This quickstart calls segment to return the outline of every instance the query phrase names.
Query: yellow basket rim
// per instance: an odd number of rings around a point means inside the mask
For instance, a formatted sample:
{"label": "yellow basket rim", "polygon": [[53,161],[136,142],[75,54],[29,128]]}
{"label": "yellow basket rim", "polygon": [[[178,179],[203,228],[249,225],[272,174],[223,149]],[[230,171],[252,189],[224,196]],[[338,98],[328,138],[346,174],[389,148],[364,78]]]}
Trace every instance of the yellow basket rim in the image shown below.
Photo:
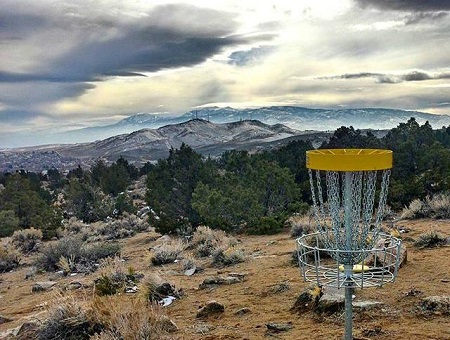
{"label": "yellow basket rim", "polygon": [[393,162],[393,153],[391,150],[377,149],[319,149],[315,150],[306,151],[306,167],[313,170],[336,171],[373,171],[391,169]]}

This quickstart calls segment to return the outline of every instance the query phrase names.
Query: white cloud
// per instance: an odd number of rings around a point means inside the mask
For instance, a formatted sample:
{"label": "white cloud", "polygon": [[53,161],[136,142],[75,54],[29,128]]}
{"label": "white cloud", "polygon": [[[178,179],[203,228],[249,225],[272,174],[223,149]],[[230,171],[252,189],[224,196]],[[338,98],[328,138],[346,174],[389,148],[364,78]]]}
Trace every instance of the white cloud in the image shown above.
{"label": "white cloud", "polygon": [[[151,1],[47,1],[3,0],[1,16],[11,23],[0,35],[0,130],[8,128],[13,112],[25,112],[13,121],[17,130],[38,124],[58,126],[95,124],[139,112],[156,112],[179,113],[210,103],[257,106],[283,103],[322,107],[357,106],[382,106],[444,112],[448,107],[439,104],[450,96],[444,79],[430,79],[389,84],[376,83],[373,78],[324,80],[316,78],[350,74],[385,74],[401,76],[415,70],[431,75],[448,72],[450,46],[447,42],[450,17],[439,13],[413,14],[355,6],[353,1],[318,0],[290,1],[216,1],[202,0],[186,2]],[[238,65],[228,65],[228,57],[234,53],[244,61]],[[146,77],[122,77],[127,72],[140,73]],[[436,23],[428,18],[439,18]]]}

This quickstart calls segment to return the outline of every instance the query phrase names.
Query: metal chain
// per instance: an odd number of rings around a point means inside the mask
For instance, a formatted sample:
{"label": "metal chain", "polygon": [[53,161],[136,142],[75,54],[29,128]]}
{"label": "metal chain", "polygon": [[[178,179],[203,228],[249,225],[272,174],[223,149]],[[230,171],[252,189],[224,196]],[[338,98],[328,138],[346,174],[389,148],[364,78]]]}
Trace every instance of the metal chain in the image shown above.
{"label": "metal chain", "polygon": [[[347,173],[332,171],[325,171],[327,201],[324,200],[321,179],[321,174],[319,170],[314,171],[308,169],[315,217],[318,230],[321,234],[326,247],[331,249],[350,250],[372,249],[376,241],[380,228],[381,221],[383,217],[386,201],[390,174],[390,170],[384,170],[381,177],[381,186],[378,201],[378,209],[374,217],[374,206],[376,194],[377,171],[360,171]],[[332,257],[341,263],[356,263],[363,260],[344,252],[331,252]],[[350,246],[346,243],[345,223],[351,223],[351,249],[346,249]],[[346,203],[345,192],[345,178],[350,181],[350,187],[348,192],[351,196]],[[351,204],[350,208],[345,209],[344,204]],[[373,237],[369,237],[369,232],[373,232]],[[315,184],[314,176],[315,171]]]}

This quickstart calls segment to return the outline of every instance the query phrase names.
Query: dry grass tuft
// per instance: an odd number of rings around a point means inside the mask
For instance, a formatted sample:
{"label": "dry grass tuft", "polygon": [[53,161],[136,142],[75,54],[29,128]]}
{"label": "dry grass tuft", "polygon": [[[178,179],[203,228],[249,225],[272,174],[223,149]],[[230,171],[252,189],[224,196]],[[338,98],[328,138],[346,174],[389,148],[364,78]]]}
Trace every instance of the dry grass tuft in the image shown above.
{"label": "dry grass tuft", "polygon": [[445,219],[450,218],[450,194],[448,193],[443,193],[435,195],[431,198],[431,199],[427,197],[426,201],[432,213],[431,217],[441,219]]}
{"label": "dry grass tuft", "polygon": [[176,260],[181,253],[186,247],[186,245],[181,239],[175,239],[157,246],[153,250],[153,255],[151,259],[151,263],[156,266],[165,264],[172,263]]}
{"label": "dry grass tuft", "polygon": [[210,256],[217,252],[228,248],[237,244],[237,240],[232,237],[227,236],[225,232],[221,230],[213,230],[206,226],[199,226],[193,235],[190,245],[195,249],[196,254],[200,257],[205,257]]}
{"label": "dry grass tuft", "polygon": [[416,199],[411,202],[410,203],[408,207],[405,207],[402,211],[400,218],[403,219],[413,219],[423,217],[424,211],[424,204],[420,199]]}
{"label": "dry grass tuft", "polygon": [[20,262],[20,255],[18,251],[13,247],[8,244],[4,245],[0,243],[0,273],[9,271],[19,266]]}
{"label": "dry grass tuft", "polygon": [[172,296],[176,298],[179,298],[183,296],[183,292],[181,289],[177,289],[175,286],[164,280],[156,273],[151,273],[148,277],[147,275],[143,284],[144,288],[144,293],[145,299],[151,303],[157,303],[168,296]]}
{"label": "dry grass tuft", "polygon": [[59,292],[48,306],[48,318],[38,328],[28,331],[21,335],[20,339],[95,339],[99,340],[114,339],[140,340],[168,338],[167,334],[176,330],[176,325],[162,313],[159,307],[147,303],[142,297],[125,295],[119,295],[99,297],[89,300],[86,296],[81,299],[73,294],[63,295]]}
{"label": "dry grass tuft", "polygon": [[42,239],[43,235],[41,230],[32,227],[28,229],[17,230],[13,233],[12,238],[12,243],[25,254],[38,251],[40,243]]}
{"label": "dry grass tuft", "polygon": [[33,334],[23,334],[22,339],[29,339],[87,339],[97,331],[100,331],[101,326],[90,319],[87,308],[84,306],[87,304],[86,297],[83,299],[71,294],[65,295],[58,293],[55,297],[49,301],[48,310],[48,317],[38,329],[29,331]]}
{"label": "dry grass tuft", "polygon": [[107,296],[94,299],[90,313],[91,318],[103,326],[103,331],[91,339],[126,339],[132,340],[159,339],[164,332],[162,325],[159,323],[161,311],[155,306],[150,305],[141,299],[137,298],[119,295]]}
{"label": "dry grass tuft", "polygon": [[244,251],[235,247],[236,246],[233,246],[226,249],[219,249],[213,254],[213,258],[212,265],[220,267],[234,265],[245,261],[246,257]]}
{"label": "dry grass tuft", "polygon": [[295,216],[291,216],[286,222],[291,226],[290,233],[291,237],[296,238],[297,238],[305,234],[308,234],[313,232],[312,220],[310,215],[293,215]]}
{"label": "dry grass tuft", "polygon": [[196,260],[192,253],[187,253],[183,258],[181,262],[181,266],[183,271],[185,271],[194,267],[196,267]]}
{"label": "dry grass tuft", "polygon": [[101,276],[95,280],[95,293],[100,296],[111,295],[121,292],[125,292],[128,288],[132,289],[136,287],[137,284],[143,275],[137,273],[131,268],[126,269],[124,264],[121,258],[117,257],[113,258],[108,258],[101,261],[100,268],[100,272]]}
{"label": "dry grass tuft", "polygon": [[36,261],[36,266],[41,269],[49,271],[55,270],[61,268],[66,271],[88,272],[92,272],[96,270],[98,261],[108,257],[113,257],[120,254],[120,245],[116,243],[104,243],[106,242],[88,244],[84,243],[81,237],[75,236],[68,237],[64,237],[56,242],[47,245],[42,251],[42,252]]}
{"label": "dry grass tuft", "polygon": [[432,218],[443,219],[450,218],[450,193],[441,193],[434,195],[432,198],[428,197],[424,200],[416,199],[411,202],[408,207],[403,208],[400,219]]}
{"label": "dry grass tuft", "polygon": [[136,216],[126,213],[119,219],[115,219],[106,223],[100,225],[96,230],[97,233],[103,237],[101,238],[108,240],[121,239],[133,236],[138,232],[142,232],[148,230],[150,226],[145,218],[143,219]]}
{"label": "dry grass tuft", "polygon": [[434,231],[433,231],[426,233],[419,236],[419,237],[414,243],[415,246],[422,249],[425,248],[433,248],[440,247],[445,245],[449,242],[448,241],[444,236],[439,234]]}

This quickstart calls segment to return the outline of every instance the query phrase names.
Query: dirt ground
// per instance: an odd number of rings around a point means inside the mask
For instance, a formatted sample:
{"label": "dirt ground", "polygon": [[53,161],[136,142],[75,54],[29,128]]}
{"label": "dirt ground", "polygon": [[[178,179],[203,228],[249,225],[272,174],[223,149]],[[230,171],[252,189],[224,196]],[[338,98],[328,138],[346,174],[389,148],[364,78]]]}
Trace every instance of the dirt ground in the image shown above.
{"label": "dirt ground", "polygon": [[[342,339],[344,323],[343,315],[319,316],[312,312],[299,315],[289,312],[298,295],[310,284],[303,282],[298,268],[290,263],[295,241],[286,233],[269,236],[239,236],[240,246],[248,256],[246,262],[233,266],[220,269],[211,267],[209,258],[200,263],[205,270],[192,276],[183,276],[179,262],[161,267],[150,266],[150,235],[143,233],[120,242],[125,246],[121,254],[127,261],[127,266],[132,266],[137,271],[146,274],[157,270],[162,277],[184,291],[184,296],[163,309],[180,329],[172,335],[178,339]],[[425,315],[416,308],[423,297],[441,295],[450,295],[450,246],[420,250],[412,247],[412,241],[421,234],[433,230],[450,237],[450,220],[418,220],[399,222],[395,225],[412,229],[409,233],[403,234],[408,252],[408,261],[400,270],[396,281],[379,288],[369,288],[355,291],[356,300],[375,300],[383,303],[382,307],[354,314],[354,339],[450,339],[450,315]],[[45,304],[55,297],[55,292],[31,293],[31,285],[37,281],[45,281],[55,276],[51,274],[40,274],[31,279],[25,280],[25,274],[30,267],[25,264],[21,269],[0,275],[0,315],[15,320],[0,325],[0,333],[17,326],[29,319],[45,319]],[[209,289],[199,289],[199,284],[207,277],[220,275],[225,276],[229,273],[245,273],[245,281],[236,284],[219,286]],[[209,300],[215,300],[225,305],[225,312],[218,317],[201,321],[196,318],[197,309]],[[265,324],[270,323],[291,323],[292,329],[285,332],[269,333]],[[87,276],[58,279],[58,286],[75,279],[92,282],[95,274]],[[273,288],[282,283],[289,289],[275,293]],[[246,315],[236,315],[235,311],[245,307],[250,310]],[[32,263],[30,258],[24,261]]]}

